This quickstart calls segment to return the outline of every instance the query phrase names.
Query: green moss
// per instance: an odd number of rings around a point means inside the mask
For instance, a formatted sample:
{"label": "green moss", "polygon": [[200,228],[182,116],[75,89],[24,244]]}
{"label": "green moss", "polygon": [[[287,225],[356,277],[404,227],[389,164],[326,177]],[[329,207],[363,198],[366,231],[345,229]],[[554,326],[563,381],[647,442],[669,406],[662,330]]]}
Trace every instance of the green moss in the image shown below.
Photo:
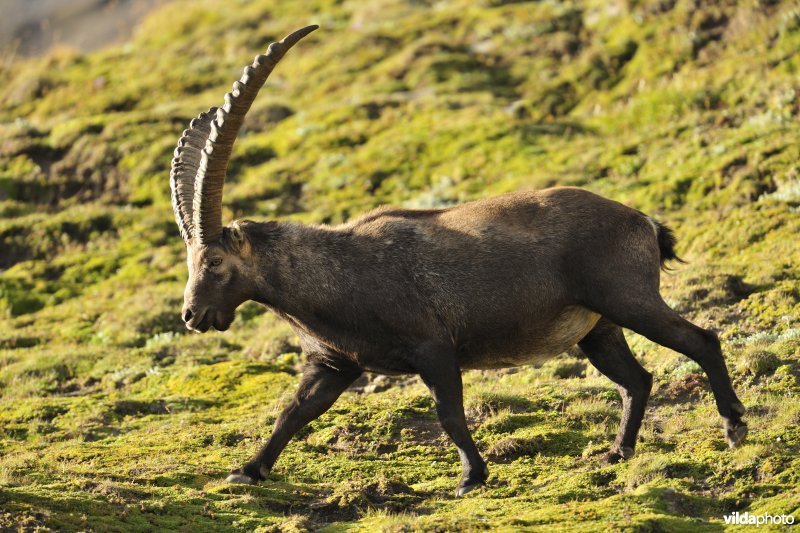
{"label": "green moss", "polygon": [[[793,399],[800,391],[800,285],[797,114],[800,26],[791,3],[746,4],[641,1],[613,7],[601,2],[403,2],[245,2],[232,9],[221,0],[201,4],[170,3],[146,19],[131,42],[86,55],[61,49],[41,58],[0,63],[5,82],[0,89],[0,487],[0,529],[131,530],[476,530],[719,530],[730,511],[797,513],[799,411]],[[613,384],[576,357],[557,358],[538,368],[465,374],[465,406],[476,443],[490,461],[490,483],[461,501],[450,497],[459,474],[458,455],[437,423],[431,398],[418,379],[354,389],[290,443],[267,482],[257,487],[229,486],[220,480],[254,453],[294,391],[303,359],[291,328],[253,303],[242,307],[231,331],[200,336],[187,333],[178,316],[187,271],[169,204],[168,168],[174,141],[190,119],[220,100],[249,58],[294,27],[314,21],[322,25],[281,63],[257,102],[234,149],[223,216],[340,222],[382,203],[419,207],[442,206],[499,193],[555,185],[580,185],[645,211],[677,230],[679,254],[689,262],[662,277],[662,291],[672,307],[694,322],[719,331],[729,368],[748,411],[749,443],[727,451],[713,400],[697,364],[632,334],[632,349],[657,380],[634,459],[619,465],[600,464],[620,421],[621,399]]]}

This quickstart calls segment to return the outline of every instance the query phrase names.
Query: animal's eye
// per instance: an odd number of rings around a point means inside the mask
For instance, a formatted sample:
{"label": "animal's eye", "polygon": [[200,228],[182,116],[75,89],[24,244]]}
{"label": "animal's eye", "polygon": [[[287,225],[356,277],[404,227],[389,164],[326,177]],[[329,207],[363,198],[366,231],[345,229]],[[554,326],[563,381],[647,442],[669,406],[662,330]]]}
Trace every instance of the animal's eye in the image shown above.
{"label": "animal's eye", "polygon": [[221,259],[223,258],[214,258],[210,260],[210,266],[213,267],[217,267],[221,265],[223,260]]}

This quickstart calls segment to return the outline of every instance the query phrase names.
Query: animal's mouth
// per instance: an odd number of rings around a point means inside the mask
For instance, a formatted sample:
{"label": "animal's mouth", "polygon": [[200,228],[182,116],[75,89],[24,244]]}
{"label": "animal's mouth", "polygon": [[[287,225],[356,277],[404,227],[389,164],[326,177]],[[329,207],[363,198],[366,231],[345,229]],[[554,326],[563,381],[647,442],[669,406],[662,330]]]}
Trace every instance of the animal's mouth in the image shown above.
{"label": "animal's mouth", "polygon": [[216,331],[226,331],[230,326],[233,320],[233,316],[228,317],[210,308],[207,308],[186,324],[187,329],[195,332],[204,333],[213,327]]}
{"label": "animal's mouth", "polygon": [[209,330],[212,324],[214,312],[213,314],[208,307],[201,312],[195,315],[190,321],[186,322],[187,329],[197,332],[205,332]]}

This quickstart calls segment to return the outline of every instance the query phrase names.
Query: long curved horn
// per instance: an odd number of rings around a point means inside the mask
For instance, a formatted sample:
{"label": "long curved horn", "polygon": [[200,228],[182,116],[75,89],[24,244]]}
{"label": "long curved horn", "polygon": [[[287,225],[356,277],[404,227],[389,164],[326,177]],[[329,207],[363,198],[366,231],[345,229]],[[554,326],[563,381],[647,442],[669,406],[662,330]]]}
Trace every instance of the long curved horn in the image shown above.
{"label": "long curved horn", "polygon": [[208,112],[204,112],[190,122],[188,129],[184,130],[175,150],[171,165],[170,182],[172,203],[175,217],[182,237],[187,244],[192,238],[193,210],[193,202],[195,186],[195,180],[200,164],[202,151],[206,144],[211,128],[211,123],[217,112],[217,107],[212,107]]}
{"label": "long curved horn", "polygon": [[205,147],[201,153],[200,163],[194,185],[193,208],[192,218],[194,235],[201,243],[206,244],[218,239],[222,232],[221,205],[223,187],[231,151],[246,114],[259,91],[274,68],[287,51],[302,38],[318,28],[317,24],[295,31],[279,42],[270,44],[266,54],[257,56],[251,66],[246,66],[240,80],[234,83],[231,91],[225,95],[225,105],[217,110],[215,119],[211,122],[210,131]]}

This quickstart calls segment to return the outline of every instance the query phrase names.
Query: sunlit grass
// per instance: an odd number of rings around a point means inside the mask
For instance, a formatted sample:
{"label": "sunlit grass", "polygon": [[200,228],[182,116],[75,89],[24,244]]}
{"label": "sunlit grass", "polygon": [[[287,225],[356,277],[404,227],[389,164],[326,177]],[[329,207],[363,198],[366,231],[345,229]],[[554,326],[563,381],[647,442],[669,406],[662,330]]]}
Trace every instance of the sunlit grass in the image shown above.
{"label": "sunlit grass", "polygon": [[[800,69],[800,26],[793,2],[737,5],[677,2],[436,2],[298,2],[176,2],[151,15],[129,43],[87,55],[61,48],[36,60],[0,54],[0,213],[0,529],[111,530],[365,530],[714,530],[731,510],[799,514],[800,272],[796,72]],[[267,482],[257,487],[230,486],[221,480],[263,444],[281,408],[292,396],[302,364],[298,340],[288,326],[253,303],[242,307],[230,332],[191,335],[179,318],[186,266],[169,204],[168,165],[176,138],[192,116],[216,104],[251,56],[293,29],[314,22],[323,26],[288,55],[261,94],[234,150],[223,216],[339,223],[383,203],[416,207],[442,206],[504,192],[558,185],[580,185],[646,212],[675,228],[683,263],[661,277],[668,305],[700,325],[718,330],[735,385],[749,411],[750,439],[740,450],[728,451],[707,382],[697,364],[632,333],[627,338],[641,363],[654,374],[655,386],[634,459],[611,467],[600,462],[616,433],[622,403],[614,385],[575,353],[516,371],[468,372],[464,375],[466,418],[492,472],[488,485],[459,501],[451,497],[459,474],[458,455],[437,424],[432,400],[418,378],[361,383],[290,443]]]}

